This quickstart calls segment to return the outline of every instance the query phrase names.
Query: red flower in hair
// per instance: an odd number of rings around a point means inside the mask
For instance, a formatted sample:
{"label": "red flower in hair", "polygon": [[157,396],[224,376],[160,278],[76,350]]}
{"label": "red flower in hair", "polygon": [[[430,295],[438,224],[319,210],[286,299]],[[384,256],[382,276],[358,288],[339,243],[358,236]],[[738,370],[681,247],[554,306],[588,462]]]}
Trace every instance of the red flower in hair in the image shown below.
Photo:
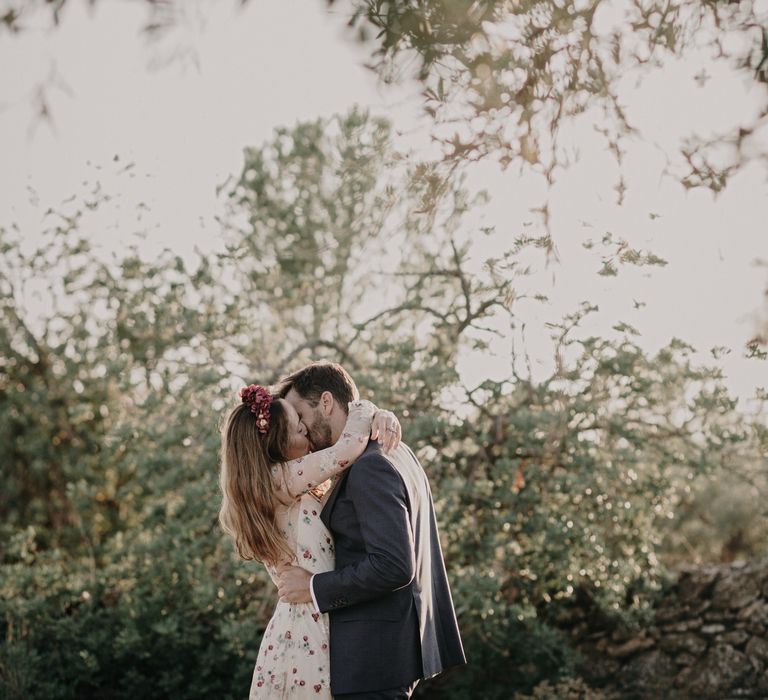
{"label": "red flower in hair", "polygon": [[267,389],[262,386],[252,384],[240,390],[240,396],[242,400],[256,416],[257,429],[262,434],[267,434],[270,423],[270,408],[273,398]]}

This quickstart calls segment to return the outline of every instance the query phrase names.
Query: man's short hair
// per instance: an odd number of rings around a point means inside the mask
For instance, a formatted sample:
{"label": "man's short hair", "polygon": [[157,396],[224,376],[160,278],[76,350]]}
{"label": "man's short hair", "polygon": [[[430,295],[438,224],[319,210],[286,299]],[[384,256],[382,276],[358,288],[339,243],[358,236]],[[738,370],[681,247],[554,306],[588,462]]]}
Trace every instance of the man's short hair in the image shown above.
{"label": "man's short hair", "polygon": [[340,364],[326,361],[314,362],[282,379],[277,388],[277,393],[284,398],[291,389],[295,389],[297,393],[313,407],[318,404],[321,394],[326,391],[330,392],[345,412],[348,407],[348,403],[359,398],[359,392],[352,378]]}

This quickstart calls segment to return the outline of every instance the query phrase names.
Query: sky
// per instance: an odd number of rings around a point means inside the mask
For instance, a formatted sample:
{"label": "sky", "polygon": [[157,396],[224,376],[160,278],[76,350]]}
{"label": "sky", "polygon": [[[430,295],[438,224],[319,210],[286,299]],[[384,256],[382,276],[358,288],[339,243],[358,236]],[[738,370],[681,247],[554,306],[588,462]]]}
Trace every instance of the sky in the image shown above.
{"label": "sky", "polygon": [[[241,170],[243,148],[267,141],[275,127],[345,112],[355,103],[392,120],[404,146],[420,149],[429,147],[429,125],[423,116],[417,83],[383,87],[363,64],[369,54],[346,31],[343,12],[309,0],[254,0],[239,11],[235,2],[184,4],[188,14],[173,35],[156,46],[148,46],[138,30],[146,17],[142,4],[102,0],[94,9],[74,0],[67,4],[61,28],[51,32],[45,17],[18,36],[0,36],[0,41],[0,140],[0,224],[18,221],[31,246],[41,226],[41,212],[79,191],[97,176],[120,193],[121,203],[89,233],[104,250],[119,250],[141,232],[144,251],[169,247],[188,259],[220,245],[216,187]],[[537,379],[552,369],[550,332],[546,325],[574,311],[582,299],[597,303],[600,310],[584,323],[583,332],[619,337],[612,327],[622,320],[641,332],[635,341],[652,353],[677,336],[697,347],[701,361],[722,366],[727,384],[746,410],[757,386],[768,387],[768,364],[742,358],[744,342],[754,335],[768,285],[768,269],[755,263],[768,258],[766,172],[761,165],[747,166],[717,198],[705,190],[687,190],[661,172],[685,136],[720,131],[750,120],[764,102],[764,87],[725,66],[714,65],[703,51],[683,61],[671,61],[639,82],[629,74],[620,89],[630,120],[643,132],[643,140],[629,144],[624,169],[629,191],[619,207],[613,191],[618,171],[593,127],[593,114],[570,126],[569,139],[582,158],[547,192],[541,177],[483,163],[469,169],[469,186],[489,191],[491,202],[470,214],[468,226],[493,226],[495,234],[475,237],[474,266],[510,247],[515,237],[537,231],[531,211],[548,196],[559,260],[544,267],[541,256],[530,258],[537,270],[526,286],[551,298],[547,306],[521,300],[518,313],[526,324],[525,341]],[[587,239],[600,240],[607,231],[669,261],[664,268],[622,268],[618,277],[598,277],[599,257],[582,246]],[[460,372],[468,386],[508,374],[510,333],[492,345],[493,355],[465,352]],[[47,80],[52,123],[34,120],[35,85]],[[157,68],[169,47],[179,44],[193,46],[196,53]],[[143,201],[149,212],[144,230],[122,212],[132,211]],[[708,350],[725,344],[732,351],[717,361]],[[705,68],[711,79],[702,87],[692,78]]]}

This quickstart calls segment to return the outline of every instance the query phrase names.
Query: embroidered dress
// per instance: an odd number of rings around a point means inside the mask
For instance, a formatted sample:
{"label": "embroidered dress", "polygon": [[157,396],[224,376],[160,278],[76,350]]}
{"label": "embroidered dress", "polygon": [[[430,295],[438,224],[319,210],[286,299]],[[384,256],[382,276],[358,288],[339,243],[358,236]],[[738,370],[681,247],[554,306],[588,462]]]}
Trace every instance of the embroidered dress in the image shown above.
{"label": "embroidered dress", "polygon": [[[368,441],[375,406],[370,401],[357,401],[349,403],[349,417],[339,440],[331,447],[272,468],[280,498],[292,503],[280,508],[277,514],[278,524],[294,552],[295,564],[315,573],[333,570],[335,562],[332,538],[320,519],[322,497],[330,488],[333,479],[361,455]],[[328,615],[316,613],[311,603],[290,604],[279,601],[262,639],[252,679],[249,700],[285,698],[297,699],[308,698],[331,699],[330,683]],[[273,582],[278,583],[277,567],[266,566]]]}

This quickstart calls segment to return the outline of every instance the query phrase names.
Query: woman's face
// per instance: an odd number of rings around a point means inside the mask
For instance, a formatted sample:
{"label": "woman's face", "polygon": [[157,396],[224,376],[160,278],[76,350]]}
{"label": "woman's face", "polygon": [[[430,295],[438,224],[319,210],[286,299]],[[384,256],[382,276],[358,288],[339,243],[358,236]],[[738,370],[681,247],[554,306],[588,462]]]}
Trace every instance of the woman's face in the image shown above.
{"label": "woman's face", "polygon": [[279,399],[286,414],[288,425],[289,441],[287,459],[290,460],[305,456],[310,452],[310,444],[307,435],[307,428],[299,418],[298,414],[291,404],[283,399]]}

